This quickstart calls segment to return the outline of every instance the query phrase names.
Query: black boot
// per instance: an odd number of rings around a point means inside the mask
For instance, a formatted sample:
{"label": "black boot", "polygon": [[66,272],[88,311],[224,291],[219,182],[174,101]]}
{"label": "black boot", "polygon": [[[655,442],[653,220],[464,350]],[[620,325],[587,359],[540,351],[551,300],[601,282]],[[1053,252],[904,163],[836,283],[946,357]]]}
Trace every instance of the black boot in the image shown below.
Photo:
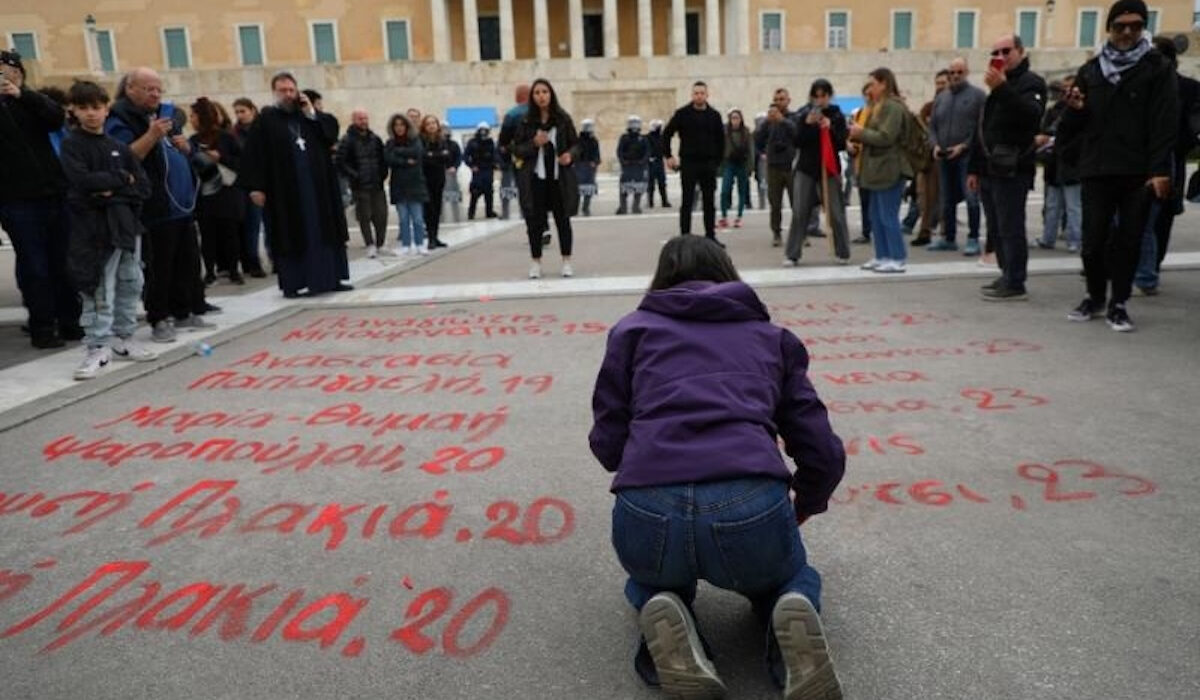
{"label": "black boot", "polygon": [[627,202],[628,196],[625,192],[620,193],[619,206],[615,214],[618,215],[627,215]]}
{"label": "black boot", "polygon": [[642,193],[634,193],[633,205],[632,209],[632,213],[636,215],[642,213],[641,206],[641,201]]}

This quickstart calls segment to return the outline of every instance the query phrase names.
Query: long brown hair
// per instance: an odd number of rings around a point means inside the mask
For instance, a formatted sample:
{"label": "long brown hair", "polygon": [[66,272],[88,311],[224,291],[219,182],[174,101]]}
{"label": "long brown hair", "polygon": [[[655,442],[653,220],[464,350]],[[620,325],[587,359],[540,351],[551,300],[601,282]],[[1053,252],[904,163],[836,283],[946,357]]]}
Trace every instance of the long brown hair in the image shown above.
{"label": "long brown hair", "polygon": [[199,97],[191,106],[191,110],[197,115],[197,137],[203,143],[209,146],[215,145],[223,128],[221,111],[218,105],[206,97]]}
{"label": "long brown hair", "polygon": [[886,94],[882,96],[884,98],[889,97],[900,98],[900,91],[894,74],[889,68],[881,67],[874,70],[869,74],[871,78],[885,85]]}
{"label": "long brown hair", "polygon": [[[442,131],[440,121],[436,115],[432,114],[426,114],[421,120],[418,134],[420,138],[429,143],[439,143],[442,139]],[[426,130],[426,124],[431,120],[438,125],[438,129],[431,137]]]}

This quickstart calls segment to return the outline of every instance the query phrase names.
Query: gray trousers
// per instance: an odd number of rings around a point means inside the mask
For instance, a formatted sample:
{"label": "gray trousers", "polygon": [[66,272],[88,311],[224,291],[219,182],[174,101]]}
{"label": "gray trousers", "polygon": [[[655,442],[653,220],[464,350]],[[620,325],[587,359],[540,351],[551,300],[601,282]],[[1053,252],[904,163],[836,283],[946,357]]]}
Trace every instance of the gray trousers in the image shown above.
{"label": "gray trousers", "polygon": [[[800,260],[812,215],[820,206],[821,193],[819,181],[800,171],[796,171],[793,178],[793,207],[786,248],[786,256],[792,260]],[[831,200],[828,204],[833,231],[833,240],[836,258],[846,259],[850,258],[849,238],[841,187],[840,177],[828,177],[828,194]]]}

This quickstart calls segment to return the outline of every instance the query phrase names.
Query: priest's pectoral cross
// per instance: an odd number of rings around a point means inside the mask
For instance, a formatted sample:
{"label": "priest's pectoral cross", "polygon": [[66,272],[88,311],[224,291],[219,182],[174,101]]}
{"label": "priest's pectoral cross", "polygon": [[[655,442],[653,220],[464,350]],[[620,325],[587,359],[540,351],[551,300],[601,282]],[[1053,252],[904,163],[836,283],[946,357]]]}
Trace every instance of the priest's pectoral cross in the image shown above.
{"label": "priest's pectoral cross", "polygon": [[295,142],[300,151],[306,151],[306,142],[301,135],[297,135]]}

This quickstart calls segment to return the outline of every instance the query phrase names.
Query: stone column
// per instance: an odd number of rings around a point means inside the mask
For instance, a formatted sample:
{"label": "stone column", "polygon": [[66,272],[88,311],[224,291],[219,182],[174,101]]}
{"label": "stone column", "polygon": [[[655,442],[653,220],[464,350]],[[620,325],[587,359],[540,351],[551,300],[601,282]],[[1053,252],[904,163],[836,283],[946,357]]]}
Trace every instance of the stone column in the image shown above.
{"label": "stone column", "polygon": [[548,20],[547,0],[534,0],[535,57],[540,60],[545,60],[550,58],[550,46]]}
{"label": "stone column", "polygon": [[617,25],[618,18],[617,9],[617,0],[604,0],[603,9],[604,56],[608,58],[613,58],[619,56],[619,37]]}
{"label": "stone column", "polygon": [[670,52],[671,56],[682,56],[686,54],[686,23],[685,0],[671,0]]}
{"label": "stone column", "polygon": [[[751,41],[751,21],[750,4],[749,0],[736,0],[736,10],[738,14],[737,25],[737,39],[735,53],[738,55],[747,55],[750,53]],[[786,26],[782,29],[786,33]]]}
{"label": "stone column", "polygon": [[515,46],[513,16],[512,0],[499,0],[499,16],[501,51],[501,59],[507,61],[515,59]]}
{"label": "stone column", "polygon": [[570,56],[574,59],[585,58],[585,51],[583,33],[583,19],[582,0],[569,0],[568,6],[570,35]]}
{"label": "stone column", "polygon": [[451,58],[451,48],[448,21],[448,12],[445,0],[430,0],[432,23],[433,55],[435,62],[449,62]]}
{"label": "stone column", "polygon": [[467,62],[478,62],[480,58],[480,46],[478,30],[478,17],[476,0],[462,0],[463,6],[463,16],[465,55]]}
{"label": "stone column", "polygon": [[653,57],[653,29],[652,6],[651,0],[638,0],[638,7],[637,11],[638,19],[638,30],[639,56],[644,57]]}
{"label": "stone column", "polygon": [[720,23],[719,0],[706,0],[705,5],[705,54],[711,56],[719,55],[721,46],[720,43]]}

